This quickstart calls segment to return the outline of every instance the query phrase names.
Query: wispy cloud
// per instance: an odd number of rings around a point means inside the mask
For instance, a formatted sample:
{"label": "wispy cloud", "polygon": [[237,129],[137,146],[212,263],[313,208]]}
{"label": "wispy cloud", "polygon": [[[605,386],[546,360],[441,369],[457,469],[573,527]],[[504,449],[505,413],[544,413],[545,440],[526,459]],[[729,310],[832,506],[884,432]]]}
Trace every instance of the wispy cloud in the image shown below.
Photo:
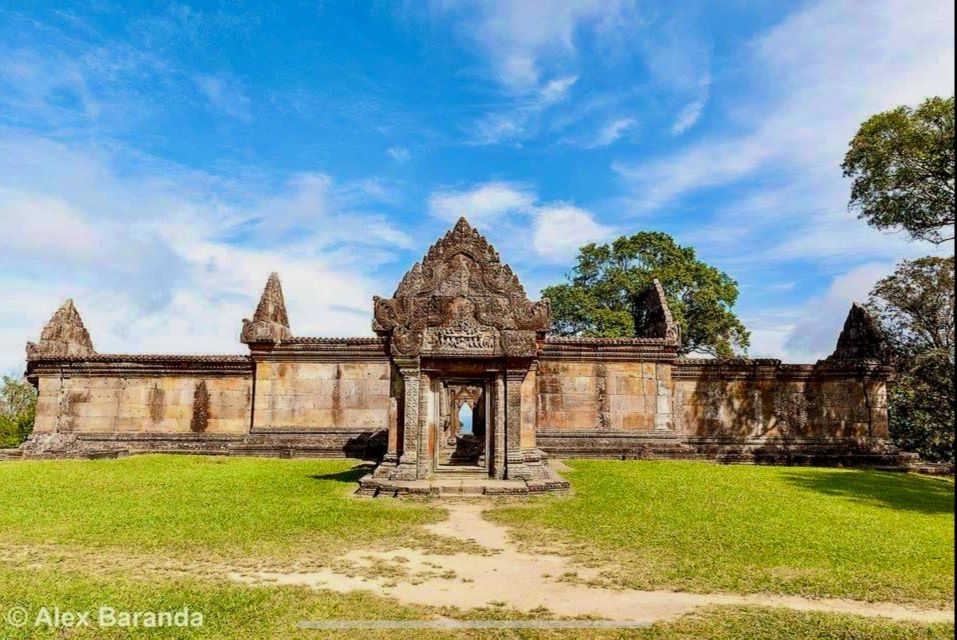
{"label": "wispy cloud", "polygon": [[627,16],[634,12],[634,2],[630,0],[570,0],[537,2],[485,2],[474,0],[443,0],[433,4],[441,13],[454,14],[466,36],[485,51],[496,79],[509,90],[521,94],[538,93],[549,81],[542,78],[566,76],[574,61],[576,35],[583,29],[606,29],[627,20]]}
{"label": "wispy cloud", "polygon": [[397,162],[404,162],[411,159],[411,153],[408,148],[400,147],[391,147],[387,149],[387,155]]}
{"label": "wispy cloud", "polygon": [[246,122],[252,120],[252,102],[246,94],[238,80],[226,75],[209,75],[205,74],[195,77],[195,84],[209,102],[210,106],[230,116]]}
{"label": "wispy cloud", "polygon": [[677,118],[672,126],[672,133],[679,135],[687,131],[697,123],[701,116],[707,103],[709,93],[705,91],[703,96],[695,99],[684,107],[679,113]]}
{"label": "wispy cloud", "polygon": [[[740,63],[761,92],[745,93],[725,105],[735,127],[707,135],[667,156],[636,163],[618,162],[612,165],[633,192],[632,213],[642,214],[686,207],[693,202],[709,201],[716,212],[709,220],[699,220],[686,234],[701,248],[745,274],[793,260],[807,270],[814,265],[833,275],[829,298],[812,301],[812,307],[792,306],[773,317],[761,313],[752,317],[752,329],[791,357],[820,355],[846,311],[851,292],[858,296],[900,257],[931,251],[928,247],[909,244],[905,238],[872,230],[847,212],[848,185],[841,176],[840,163],[847,144],[859,124],[871,114],[903,104],[914,104],[931,95],[952,95],[954,86],[953,4],[902,0],[872,2],[864,13],[856,2],[818,2],[790,16],[752,43],[748,57]],[[677,124],[696,120],[697,104]],[[826,321],[815,323],[808,318],[825,316]]]}
{"label": "wispy cloud", "polygon": [[488,75],[501,87],[509,104],[492,110],[470,125],[468,141],[475,144],[521,143],[550,129],[542,123],[552,113],[560,113],[558,106],[567,103],[571,89],[588,69],[581,58],[580,40],[590,37],[600,40],[605,51],[612,47],[624,49],[631,46],[631,39],[624,34],[632,34],[641,22],[635,0],[584,0],[529,2],[491,2],[446,0],[432,3],[443,17],[450,19],[454,29],[464,36],[464,41],[482,53]]}
{"label": "wispy cloud", "polygon": [[585,146],[589,148],[596,148],[610,145],[617,141],[627,131],[633,128],[638,123],[635,119],[626,117],[613,120],[602,127],[597,133]]}
{"label": "wispy cloud", "polygon": [[947,3],[893,2],[878,3],[865,16],[854,3],[819,3],[789,18],[754,43],[754,55],[748,62],[756,75],[775,79],[772,106],[755,108],[747,104],[735,105],[754,125],[749,133],[732,137],[711,137],[667,157],[637,164],[618,162],[614,167],[633,185],[643,208],[654,209],[691,192],[739,180],[773,164],[797,173],[826,167],[839,178],[840,156],[859,122],[875,111],[922,99],[928,95],[953,92],[953,57],[941,53],[953,47],[949,18],[953,18],[953,7]]}
{"label": "wispy cloud", "polygon": [[485,145],[524,140],[534,135],[538,130],[541,118],[549,108],[566,100],[571,89],[578,80],[578,76],[566,76],[549,81],[532,95],[519,99],[516,103],[503,110],[489,112],[469,127],[474,131],[469,140],[474,144]]}

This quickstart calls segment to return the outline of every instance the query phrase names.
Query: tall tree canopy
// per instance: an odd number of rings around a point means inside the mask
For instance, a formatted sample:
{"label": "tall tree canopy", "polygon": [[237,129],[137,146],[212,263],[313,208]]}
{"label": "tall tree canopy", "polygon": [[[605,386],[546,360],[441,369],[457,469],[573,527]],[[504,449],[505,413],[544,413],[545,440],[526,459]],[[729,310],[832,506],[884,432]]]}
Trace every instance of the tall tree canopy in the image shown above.
{"label": "tall tree canopy", "polygon": [[749,347],[749,333],[732,310],[738,296],[737,283],[725,273],[697,259],[694,248],[680,246],[667,234],[656,232],[641,232],[631,236],[624,236],[607,245],[589,244],[580,249],[576,264],[566,283],[544,288],[543,295],[551,300],[554,318],[554,331],[560,335],[577,335],[599,337],[633,337],[641,319],[640,295],[658,278],[661,282],[674,318],[681,331],[680,353],[702,352],[726,358]]}
{"label": "tall tree canopy", "polygon": [[868,306],[879,320],[897,360],[898,375],[890,387],[889,398],[891,436],[902,449],[916,452],[926,459],[953,461],[955,405],[954,371],[955,353],[955,329],[954,258],[927,257],[918,260],[902,262],[894,273],[876,284],[869,297]]}
{"label": "tall tree canopy", "polygon": [[863,123],[852,141],[843,163],[844,175],[853,179],[850,207],[859,211],[859,217],[879,229],[904,229],[914,238],[939,243],[954,239],[955,203],[954,98],[933,97],[914,109],[904,106],[873,116]]}

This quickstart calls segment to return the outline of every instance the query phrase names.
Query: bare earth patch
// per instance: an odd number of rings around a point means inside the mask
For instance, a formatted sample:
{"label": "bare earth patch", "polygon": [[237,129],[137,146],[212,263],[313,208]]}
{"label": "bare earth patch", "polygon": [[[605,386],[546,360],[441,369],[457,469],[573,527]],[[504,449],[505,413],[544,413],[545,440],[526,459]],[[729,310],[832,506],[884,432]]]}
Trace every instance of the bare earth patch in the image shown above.
{"label": "bare earth patch", "polygon": [[[430,533],[466,543],[462,553],[443,555],[420,549],[404,548],[388,551],[356,550],[341,556],[332,568],[303,572],[283,572],[264,570],[228,571],[229,578],[240,582],[306,586],[345,593],[364,589],[406,604],[457,607],[463,609],[492,606],[507,606],[523,612],[548,612],[561,616],[584,616],[652,623],[671,619],[709,605],[754,605],[789,608],[793,610],[839,613],[924,622],[953,622],[954,609],[924,609],[889,603],[862,602],[848,599],[820,599],[762,594],[699,594],[661,590],[651,591],[611,589],[594,584],[601,568],[582,568],[563,555],[524,553],[512,542],[506,528],[482,518],[489,504],[448,503],[448,520],[425,527]],[[476,545],[486,550],[477,554]]]}

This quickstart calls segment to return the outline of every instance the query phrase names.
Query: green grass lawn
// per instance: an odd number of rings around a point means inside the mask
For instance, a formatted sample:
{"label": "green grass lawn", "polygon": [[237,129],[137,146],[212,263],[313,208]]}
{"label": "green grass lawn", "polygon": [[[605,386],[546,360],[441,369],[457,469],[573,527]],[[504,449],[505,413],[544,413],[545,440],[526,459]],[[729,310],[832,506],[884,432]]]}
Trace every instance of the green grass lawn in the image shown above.
{"label": "green grass lawn", "polygon": [[[295,587],[238,584],[213,571],[193,570],[207,560],[218,566],[297,561],[300,556],[330,558],[353,548],[429,543],[420,525],[444,518],[440,503],[351,498],[364,469],[348,460],[291,460],[178,456],[140,456],[103,461],[25,461],[0,463],[0,638],[64,637],[93,638],[157,637],[250,638],[633,638],[651,640],[670,638],[936,639],[953,637],[953,625],[927,625],[759,608],[715,608],[648,629],[623,631],[327,632],[295,629],[297,621],[344,619],[514,618],[521,614],[493,608],[468,611],[407,606],[364,592],[345,594]],[[827,469],[767,468],[684,463],[575,461],[568,476],[575,488],[574,496],[504,504],[490,515],[532,543],[561,537],[583,558],[617,564],[617,581],[635,586],[746,591],[763,590],[938,603],[950,596],[953,573],[953,483],[921,477]],[[10,628],[1,617],[14,604],[34,612],[42,606],[87,612],[105,604],[123,610],[176,610],[185,605],[205,615],[201,629],[88,629],[73,633]],[[164,560],[181,562],[179,567],[163,567]]]}
{"label": "green grass lawn", "polygon": [[348,545],[359,546],[393,542],[406,537],[415,525],[444,519],[443,510],[409,502],[351,499],[357,479],[369,471],[353,460],[293,460],[150,455],[113,460],[24,461],[0,465],[0,543],[50,544],[87,549],[118,547],[131,551],[175,554],[179,557],[274,555],[297,551],[340,553]]}
{"label": "green grass lawn", "polygon": [[953,600],[954,562],[954,485],[952,480],[864,470],[723,465],[689,462],[635,462],[575,460],[566,474],[575,492],[569,499],[548,498],[525,505],[499,508],[488,516],[513,527],[513,533],[526,542],[540,544],[560,541],[584,560],[616,564],[613,580],[628,587],[747,592],[764,591],[819,596],[844,596],[860,599],[945,604]]}

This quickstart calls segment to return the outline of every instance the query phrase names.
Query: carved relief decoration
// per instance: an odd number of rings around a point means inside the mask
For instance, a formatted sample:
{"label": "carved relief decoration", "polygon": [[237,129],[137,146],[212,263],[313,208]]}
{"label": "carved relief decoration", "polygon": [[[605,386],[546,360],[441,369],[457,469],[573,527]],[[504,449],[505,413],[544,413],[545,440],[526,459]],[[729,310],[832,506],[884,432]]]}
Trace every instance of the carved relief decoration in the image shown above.
{"label": "carved relief decoration", "polygon": [[378,334],[389,336],[393,356],[435,355],[495,355],[534,356],[537,351],[536,336],[548,330],[551,320],[550,306],[547,300],[531,302],[510,266],[501,263],[498,252],[462,217],[453,229],[431,247],[421,263],[416,263],[404,277],[390,299],[375,298],[373,328]]}

